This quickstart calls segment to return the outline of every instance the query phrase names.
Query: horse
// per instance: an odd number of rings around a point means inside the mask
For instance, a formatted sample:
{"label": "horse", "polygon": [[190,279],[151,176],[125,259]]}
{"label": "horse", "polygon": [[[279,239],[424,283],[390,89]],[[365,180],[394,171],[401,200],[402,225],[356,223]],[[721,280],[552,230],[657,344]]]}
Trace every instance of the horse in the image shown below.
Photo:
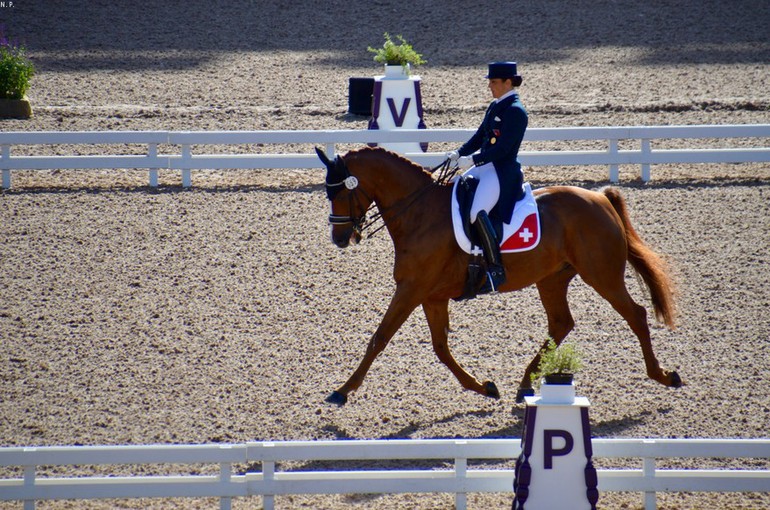
{"label": "horse", "polygon": [[[434,352],[464,388],[484,396],[499,399],[500,393],[493,381],[481,382],[465,371],[455,359],[448,346],[449,317],[448,303],[463,293],[470,255],[461,250],[455,239],[451,219],[451,185],[433,178],[429,171],[402,156],[378,147],[366,147],[330,158],[318,147],[316,154],[326,167],[325,187],[331,206],[330,222],[332,242],[340,249],[361,241],[368,209],[374,204],[392,239],[395,255],[393,274],[396,288],[385,314],[369,341],[360,364],[347,381],[328,396],[326,402],[344,406],[349,394],[360,387],[371,365],[417,306],[422,306],[429,328]],[[627,261],[646,285],[657,321],[675,329],[674,287],[663,259],[643,242],[631,223],[624,198],[617,189],[610,187],[595,191],[569,186],[554,186],[534,190],[541,221],[542,239],[531,251],[502,254],[508,280],[497,291],[504,292],[519,290],[535,284],[547,316],[548,334],[558,346],[575,325],[567,300],[568,285],[577,274],[613,307],[627,322],[640,344],[648,377],[668,387],[680,387],[683,383],[677,372],[661,368],[652,347],[646,309],[634,301],[626,288],[624,278]],[[517,393],[517,403],[533,393],[530,376],[539,364],[540,350],[526,368]]]}

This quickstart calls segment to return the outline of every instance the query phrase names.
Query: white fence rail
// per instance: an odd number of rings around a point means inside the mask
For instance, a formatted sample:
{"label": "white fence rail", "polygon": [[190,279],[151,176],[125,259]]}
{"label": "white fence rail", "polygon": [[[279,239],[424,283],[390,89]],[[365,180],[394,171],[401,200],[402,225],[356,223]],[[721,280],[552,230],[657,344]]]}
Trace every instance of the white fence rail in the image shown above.
{"label": "white fence rail", "polygon": [[[158,169],[181,170],[182,186],[192,186],[191,171],[202,169],[317,168],[320,162],[314,153],[194,154],[192,148],[197,145],[296,144],[323,145],[327,153],[334,153],[338,144],[355,144],[401,142],[450,142],[458,144],[468,139],[474,131],[464,129],[390,130],[374,130],[185,132],[167,131],[138,132],[134,131],[98,132],[0,132],[0,165],[4,188],[11,188],[11,170],[78,169],[149,169],[149,186],[158,186]],[[753,125],[539,128],[527,129],[525,142],[606,141],[607,150],[580,150],[574,151],[524,150],[519,154],[522,165],[530,166],[606,165],[609,169],[609,181],[619,181],[618,165],[640,165],[640,178],[646,182],[651,178],[650,166],[654,164],[677,163],[738,163],[770,161],[770,147],[675,149],[654,149],[652,142],[667,139],[756,139],[765,144],[770,137],[770,124]],[[147,146],[145,153],[138,155],[79,155],[55,156],[14,155],[14,146],[57,145],[94,145],[99,144],[138,144]],[[425,166],[435,166],[444,159],[444,152],[410,153],[406,156]],[[158,148],[169,145],[180,149],[170,154],[158,154]],[[620,142],[631,140],[639,149],[620,150]]]}
{"label": "white fence rail", "polygon": [[[219,498],[221,509],[231,508],[232,498],[261,496],[265,510],[274,509],[276,495],[295,494],[337,494],[454,493],[456,509],[466,508],[466,493],[512,493],[513,469],[471,469],[468,460],[509,461],[519,456],[520,439],[493,440],[382,440],[287,442],[260,442],[226,445],[86,446],[62,447],[0,447],[0,468],[24,473],[22,478],[0,478],[0,501],[24,501],[25,510],[34,508],[36,501],[62,499],[127,498]],[[599,490],[643,492],[645,509],[656,509],[656,492],[770,492],[770,470],[702,469],[657,469],[655,459],[684,458],[770,458],[770,439],[593,439],[594,458],[642,459],[642,469],[598,469]],[[69,478],[37,475],[40,468],[52,466],[122,465],[213,464],[218,466],[218,475],[95,476],[81,475]],[[454,468],[366,470],[279,470],[280,462],[347,461],[370,461],[374,467],[380,460],[432,460]],[[260,464],[261,472],[247,471],[256,464]]]}

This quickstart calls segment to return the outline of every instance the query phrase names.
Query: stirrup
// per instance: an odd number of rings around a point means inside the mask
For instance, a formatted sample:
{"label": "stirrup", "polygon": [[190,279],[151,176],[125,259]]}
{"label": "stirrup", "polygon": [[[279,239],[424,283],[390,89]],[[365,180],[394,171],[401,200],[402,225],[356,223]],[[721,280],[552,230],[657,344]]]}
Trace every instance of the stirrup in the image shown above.
{"label": "stirrup", "polygon": [[489,267],[487,273],[487,280],[490,284],[492,288],[492,292],[497,292],[500,286],[502,286],[506,281],[506,275],[503,266],[498,266],[496,267]]}
{"label": "stirrup", "polygon": [[486,276],[484,283],[479,291],[479,294],[497,293],[500,286],[501,286],[507,281],[503,266],[496,266],[494,267],[490,265],[487,269]]}

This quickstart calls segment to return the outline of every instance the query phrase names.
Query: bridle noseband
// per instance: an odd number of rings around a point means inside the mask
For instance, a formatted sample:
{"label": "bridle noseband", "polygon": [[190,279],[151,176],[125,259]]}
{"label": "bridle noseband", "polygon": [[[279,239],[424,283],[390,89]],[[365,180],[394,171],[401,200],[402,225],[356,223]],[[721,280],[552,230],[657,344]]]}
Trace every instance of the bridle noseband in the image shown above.
{"label": "bridle noseband", "polygon": [[[348,194],[350,216],[329,214],[329,223],[332,225],[339,225],[352,224],[355,232],[361,236],[366,220],[366,216],[368,209],[362,205],[357,192],[361,192],[371,204],[373,202],[369,196],[359,187],[359,182],[356,176],[351,175],[342,157],[336,156],[333,162],[334,167],[329,167],[325,185],[328,199],[332,201],[344,188],[351,192]],[[361,213],[359,216],[353,216],[354,202]],[[333,179],[331,183],[329,179]]]}

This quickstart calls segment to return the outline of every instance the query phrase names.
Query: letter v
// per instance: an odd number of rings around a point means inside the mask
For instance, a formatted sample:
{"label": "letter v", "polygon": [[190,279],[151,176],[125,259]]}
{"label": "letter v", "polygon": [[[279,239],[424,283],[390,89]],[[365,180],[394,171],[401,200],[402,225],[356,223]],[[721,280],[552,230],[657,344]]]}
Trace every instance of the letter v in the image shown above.
{"label": "letter v", "polygon": [[392,116],[397,127],[402,127],[411,98],[407,96],[404,100],[402,108],[400,112],[397,112],[395,104],[393,98],[387,98],[387,102]]}

